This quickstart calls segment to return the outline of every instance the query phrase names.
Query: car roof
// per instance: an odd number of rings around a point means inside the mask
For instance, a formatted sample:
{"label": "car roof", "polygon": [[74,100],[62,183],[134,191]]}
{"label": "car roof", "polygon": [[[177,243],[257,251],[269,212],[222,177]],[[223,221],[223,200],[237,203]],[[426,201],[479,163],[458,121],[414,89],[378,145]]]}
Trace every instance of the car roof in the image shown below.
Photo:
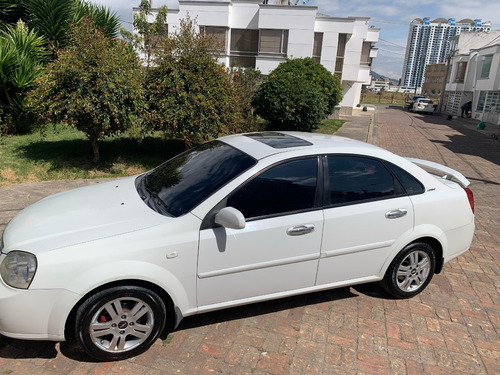
{"label": "car roof", "polygon": [[247,133],[232,135],[220,138],[218,139],[232,146],[259,160],[275,154],[291,152],[302,151],[306,154],[337,153],[353,153],[361,149],[368,150],[384,150],[376,146],[344,137],[315,133],[282,131],[278,132],[267,132]]}

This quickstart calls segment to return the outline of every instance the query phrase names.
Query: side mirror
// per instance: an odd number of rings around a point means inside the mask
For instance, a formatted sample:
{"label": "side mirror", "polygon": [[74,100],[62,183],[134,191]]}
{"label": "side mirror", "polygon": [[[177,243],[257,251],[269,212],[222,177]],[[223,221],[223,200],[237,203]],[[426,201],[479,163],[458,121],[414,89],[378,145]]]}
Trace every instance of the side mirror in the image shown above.
{"label": "side mirror", "polygon": [[232,207],[225,207],[218,212],[215,216],[215,223],[216,223],[226,228],[237,229],[241,229],[245,228],[246,224],[245,218],[242,213],[238,210]]}

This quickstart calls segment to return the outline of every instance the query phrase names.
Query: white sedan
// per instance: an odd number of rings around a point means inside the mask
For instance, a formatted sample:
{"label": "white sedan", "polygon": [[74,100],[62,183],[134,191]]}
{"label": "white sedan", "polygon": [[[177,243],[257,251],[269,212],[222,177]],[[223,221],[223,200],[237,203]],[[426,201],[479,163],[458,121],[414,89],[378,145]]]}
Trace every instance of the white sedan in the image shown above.
{"label": "white sedan", "polygon": [[434,104],[432,100],[423,98],[419,98],[413,103],[412,107],[412,111],[415,112],[423,112],[433,114],[434,112]]}
{"label": "white sedan", "polygon": [[[233,306],[349,285],[378,281],[393,297],[406,298],[420,293],[447,262],[469,249],[474,231],[473,196],[467,181],[460,173],[441,165],[421,160],[407,160],[375,146],[344,138],[317,134],[265,132],[228,136],[186,151],[145,174],[60,193],[46,198],[20,212],[6,227],[0,247],[0,333],[11,338],[59,341],[73,339],[91,356],[100,360],[117,360],[137,355],[149,348],[158,337],[163,337],[186,316]],[[432,175],[420,167],[439,172],[440,176]]]}

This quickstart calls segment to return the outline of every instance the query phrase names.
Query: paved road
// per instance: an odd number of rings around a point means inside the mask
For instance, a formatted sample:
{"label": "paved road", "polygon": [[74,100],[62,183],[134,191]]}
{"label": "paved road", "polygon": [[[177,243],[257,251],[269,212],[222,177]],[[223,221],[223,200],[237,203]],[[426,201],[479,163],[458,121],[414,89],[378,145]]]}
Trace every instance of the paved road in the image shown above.
{"label": "paved road", "polygon": [[[67,345],[48,342],[30,342],[0,338],[0,374],[212,374],[388,374],[500,374],[500,143],[481,132],[474,130],[474,121],[461,119],[450,121],[437,116],[423,116],[379,106],[376,112],[356,113],[339,134],[370,141],[401,155],[422,158],[446,164],[461,171],[471,180],[476,199],[476,235],[470,251],[446,265],[442,274],[436,276],[424,292],[411,300],[392,300],[375,284],[345,288],[221,311],[185,319],[166,342],[159,341],[146,353],[130,360],[113,363],[95,363]],[[0,189],[0,227],[22,207],[52,192],[89,183],[84,181],[18,185]]]}

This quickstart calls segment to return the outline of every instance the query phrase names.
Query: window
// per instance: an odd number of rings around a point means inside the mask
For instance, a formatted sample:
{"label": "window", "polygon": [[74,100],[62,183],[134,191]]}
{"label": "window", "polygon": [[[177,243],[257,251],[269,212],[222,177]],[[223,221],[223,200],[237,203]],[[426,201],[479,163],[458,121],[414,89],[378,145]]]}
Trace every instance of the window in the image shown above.
{"label": "window", "polygon": [[319,63],[320,63],[321,57],[322,48],[323,40],[323,33],[315,32],[314,34],[313,51],[312,56],[313,60]]}
{"label": "window", "polygon": [[285,55],[287,54],[288,36],[288,30],[260,29],[259,48],[259,54],[276,54]]}
{"label": "window", "polygon": [[489,75],[491,67],[493,55],[486,55],[488,56],[483,56],[482,59],[481,73],[480,78],[489,78]]}
{"label": "window", "polygon": [[219,50],[226,51],[227,39],[227,27],[207,26],[200,26],[200,32],[204,35],[213,39],[214,42]]}
{"label": "window", "polygon": [[270,168],[248,182],[231,195],[227,201],[227,205],[240,210],[247,219],[251,218],[288,213],[310,209],[315,207],[318,164],[317,157],[309,157],[311,158],[300,159],[289,161]]}
{"label": "window", "polygon": [[380,161],[370,158],[354,156],[328,156],[329,179],[330,185],[330,205],[342,205],[372,200],[376,200],[403,195],[405,191]]}
{"label": "window", "polygon": [[466,71],[467,67],[467,62],[459,62],[457,65],[457,69],[455,78],[455,82],[459,83],[463,83],[464,81]]}
{"label": "window", "polygon": [[344,62],[345,51],[347,40],[347,34],[339,34],[338,41],[337,52],[335,68],[334,74],[338,76],[338,77],[341,82],[342,77],[342,73]]}
{"label": "window", "polygon": [[259,35],[259,30],[237,29],[231,29],[230,64],[231,67],[237,66],[238,67],[250,67],[255,68],[256,58],[258,53]]}
{"label": "window", "polygon": [[412,195],[421,194],[425,192],[423,185],[414,177],[404,170],[394,164],[388,163],[389,168],[396,177],[400,183],[401,183],[405,190],[408,195]]}
{"label": "window", "polygon": [[487,91],[481,91],[479,97],[476,109],[477,112],[481,112],[483,111],[486,97]]}
{"label": "window", "polygon": [[[176,217],[184,215],[213,193],[244,171],[257,164],[253,158],[230,146],[219,141],[212,141],[189,150],[173,158],[159,166],[152,171],[139,177],[136,183],[139,194],[151,208],[161,213]],[[150,197],[147,201],[145,197]]]}
{"label": "window", "polygon": [[258,50],[258,46],[259,30],[239,29],[231,29],[231,52],[246,54],[257,54]]}
{"label": "window", "polygon": [[371,66],[371,62],[370,53],[372,45],[371,42],[363,42],[361,55],[360,64],[366,66]]}

